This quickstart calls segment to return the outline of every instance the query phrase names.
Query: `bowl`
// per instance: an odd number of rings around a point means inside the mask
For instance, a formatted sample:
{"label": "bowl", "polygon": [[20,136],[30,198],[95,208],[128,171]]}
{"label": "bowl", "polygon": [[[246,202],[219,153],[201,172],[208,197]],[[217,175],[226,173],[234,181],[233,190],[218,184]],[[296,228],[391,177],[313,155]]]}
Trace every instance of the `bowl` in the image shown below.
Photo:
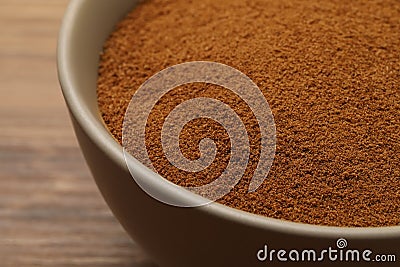
{"label": "bowl", "polygon": [[116,24],[120,20],[140,2],[133,0],[72,0],[69,5],[64,18],[59,36],[58,51],[58,74],[63,93],[80,146],[88,165],[103,196],[115,216],[134,241],[161,267],[246,266],[308,266],[315,261],[322,266],[370,266],[373,261],[386,261],[384,266],[397,266],[394,257],[399,256],[400,238],[400,226],[372,228],[329,227],[290,222],[261,216],[241,211],[216,203],[191,208],[177,207],[162,203],[145,193],[132,177],[132,175],[146,182],[148,186],[168,198],[190,203],[196,200],[197,196],[166,181],[133,159],[129,159],[132,169],[130,173],[126,163],[122,147],[112,136],[102,121],[97,104],[96,86],[99,55],[106,40]]}

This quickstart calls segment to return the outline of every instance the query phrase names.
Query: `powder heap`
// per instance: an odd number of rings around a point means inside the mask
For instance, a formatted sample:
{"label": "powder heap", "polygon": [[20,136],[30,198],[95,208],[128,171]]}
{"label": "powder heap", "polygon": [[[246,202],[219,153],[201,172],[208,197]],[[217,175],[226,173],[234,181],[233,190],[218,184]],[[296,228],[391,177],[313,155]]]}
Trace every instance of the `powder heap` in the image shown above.
{"label": "powder heap", "polygon": [[[248,76],[257,84],[271,107],[276,124],[277,138],[276,155],[267,179],[255,192],[248,193],[248,185],[257,162],[257,149],[252,149],[248,167],[243,178],[232,191],[217,202],[242,210],[274,218],[317,225],[369,227],[400,225],[400,2],[396,0],[315,1],[301,0],[205,0],[199,1],[177,0],[149,0],[142,3],[120,22],[106,43],[101,58],[98,83],[98,102],[103,119],[114,137],[121,143],[124,114],[131,98],[140,85],[157,72],[176,64],[192,61],[215,61],[234,67]],[[193,159],[199,156],[198,141],[206,137],[213,138],[218,148],[216,160],[207,171],[187,177],[173,168],[169,168],[160,145],[160,117],[165,118],[174,107],[186,100],[200,96],[216,98],[227,103],[248,122],[248,134],[256,146],[259,132],[252,132],[254,122],[247,109],[236,95],[223,88],[206,84],[197,83],[176,88],[160,99],[149,118],[146,139],[148,152],[155,168],[165,178],[182,185],[196,185],[209,182],[219,176],[229,160],[229,137],[221,126],[205,119],[196,120],[183,129],[181,150],[186,157]]]}

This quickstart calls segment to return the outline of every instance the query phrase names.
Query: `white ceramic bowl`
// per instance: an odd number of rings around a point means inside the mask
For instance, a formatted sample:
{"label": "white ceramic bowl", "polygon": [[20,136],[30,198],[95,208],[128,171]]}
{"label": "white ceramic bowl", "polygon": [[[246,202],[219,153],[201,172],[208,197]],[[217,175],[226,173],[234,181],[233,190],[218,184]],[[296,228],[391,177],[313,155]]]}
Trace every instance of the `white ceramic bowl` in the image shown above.
{"label": "white ceramic bowl", "polygon": [[[345,238],[348,243],[348,248],[364,250],[369,249],[375,253],[398,254],[400,246],[400,226],[379,228],[347,228],[318,226],[295,223],[259,216],[230,208],[217,203],[195,208],[179,208],[160,203],[141,190],[132,178],[124,160],[122,148],[114,139],[106,128],[98,111],[96,92],[96,84],[99,54],[102,50],[103,43],[112,31],[115,24],[138,3],[134,0],[73,0],[67,9],[59,37],[58,56],[58,69],[60,83],[82,151],[101,192],[112,211],[131,237],[162,267],[217,266],[309,266],[310,262],[279,262],[276,257],[272,263],[267,260],[261,263],[257,258],[257,252],[266,245],[271,249],[314,249],[318,251],[329,247],[336,248],[336,241],[340,238]],[[133,173],[168,197],[184,199],[190,202],[195,196],[180,189],[170,190],[169,183],[162,179],[158,179],[153,173],[138,164]],[[344,266],[344,262],[327,260],[317,266]],[[349,266],[371,266],[371,262],[360,261]],[[391,266],[387,263],[379,266]]]}

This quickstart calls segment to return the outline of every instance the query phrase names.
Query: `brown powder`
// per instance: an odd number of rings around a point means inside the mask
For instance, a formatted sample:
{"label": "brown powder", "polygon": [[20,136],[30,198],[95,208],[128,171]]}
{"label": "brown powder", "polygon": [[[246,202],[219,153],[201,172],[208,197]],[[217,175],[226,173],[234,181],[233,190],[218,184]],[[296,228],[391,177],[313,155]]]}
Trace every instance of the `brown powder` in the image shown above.
{"label": "brown powder", "polygon": [[154,74],[169,66],[189,61],[213,61],[229,65],[248,75],[261,89],[273,112],[277,130],[277,147],[275,159],[267,179],[256,192],[248,193],[247,188],[257,162],[259,134],[256,121],[242,101],[226,89],[206,84],[195,84],[178,87],[163,97],[155,107],[148,120],[146,140],[148,152],[157,171],[169,180],[182,185],[197,185],[210,182],[220,175],[229,160],[230,146],[228,134],[220,125],[206,119],[198,119],[186,125],[180,137],[183,154],[192,160],[199,156],[198,141],[206,137],[214,139],[218,149],[216,162],[202,172],[191,175],[172,168],[163,155],[160,139],[161,122],[176,105],[194,97],[201,96],[216,98],[230,105],[246,123],[246,128],[250,137],[251,153],[249,165],[243,178],[229,194],[217,202],[246,211],[275,218],[313,224],[337,226],[400,226],[400,2],[395,0],[346,1],[260,0],[205,0],[199,1],[177,0],[149,0],[137,7],[120,23],[105,45],[99,69],[98,100],[103,119],[116,139],[121,142],[123,117],[129,101],[140,85]]}

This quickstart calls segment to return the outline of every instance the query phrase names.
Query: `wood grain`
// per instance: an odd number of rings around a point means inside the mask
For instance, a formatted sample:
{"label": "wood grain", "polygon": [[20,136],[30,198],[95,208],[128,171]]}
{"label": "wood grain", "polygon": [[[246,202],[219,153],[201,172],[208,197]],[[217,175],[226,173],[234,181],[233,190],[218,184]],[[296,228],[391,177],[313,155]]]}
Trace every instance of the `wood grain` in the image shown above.
{"label": "wood grain", "polygon": [[112,215],[99,193],[82,157],[73,133],[59,87],[56,74],[56,42],[61,19],[67,4],[67,0],[0,0],[0,172],[0,266],[154,266],[130,239]]}

